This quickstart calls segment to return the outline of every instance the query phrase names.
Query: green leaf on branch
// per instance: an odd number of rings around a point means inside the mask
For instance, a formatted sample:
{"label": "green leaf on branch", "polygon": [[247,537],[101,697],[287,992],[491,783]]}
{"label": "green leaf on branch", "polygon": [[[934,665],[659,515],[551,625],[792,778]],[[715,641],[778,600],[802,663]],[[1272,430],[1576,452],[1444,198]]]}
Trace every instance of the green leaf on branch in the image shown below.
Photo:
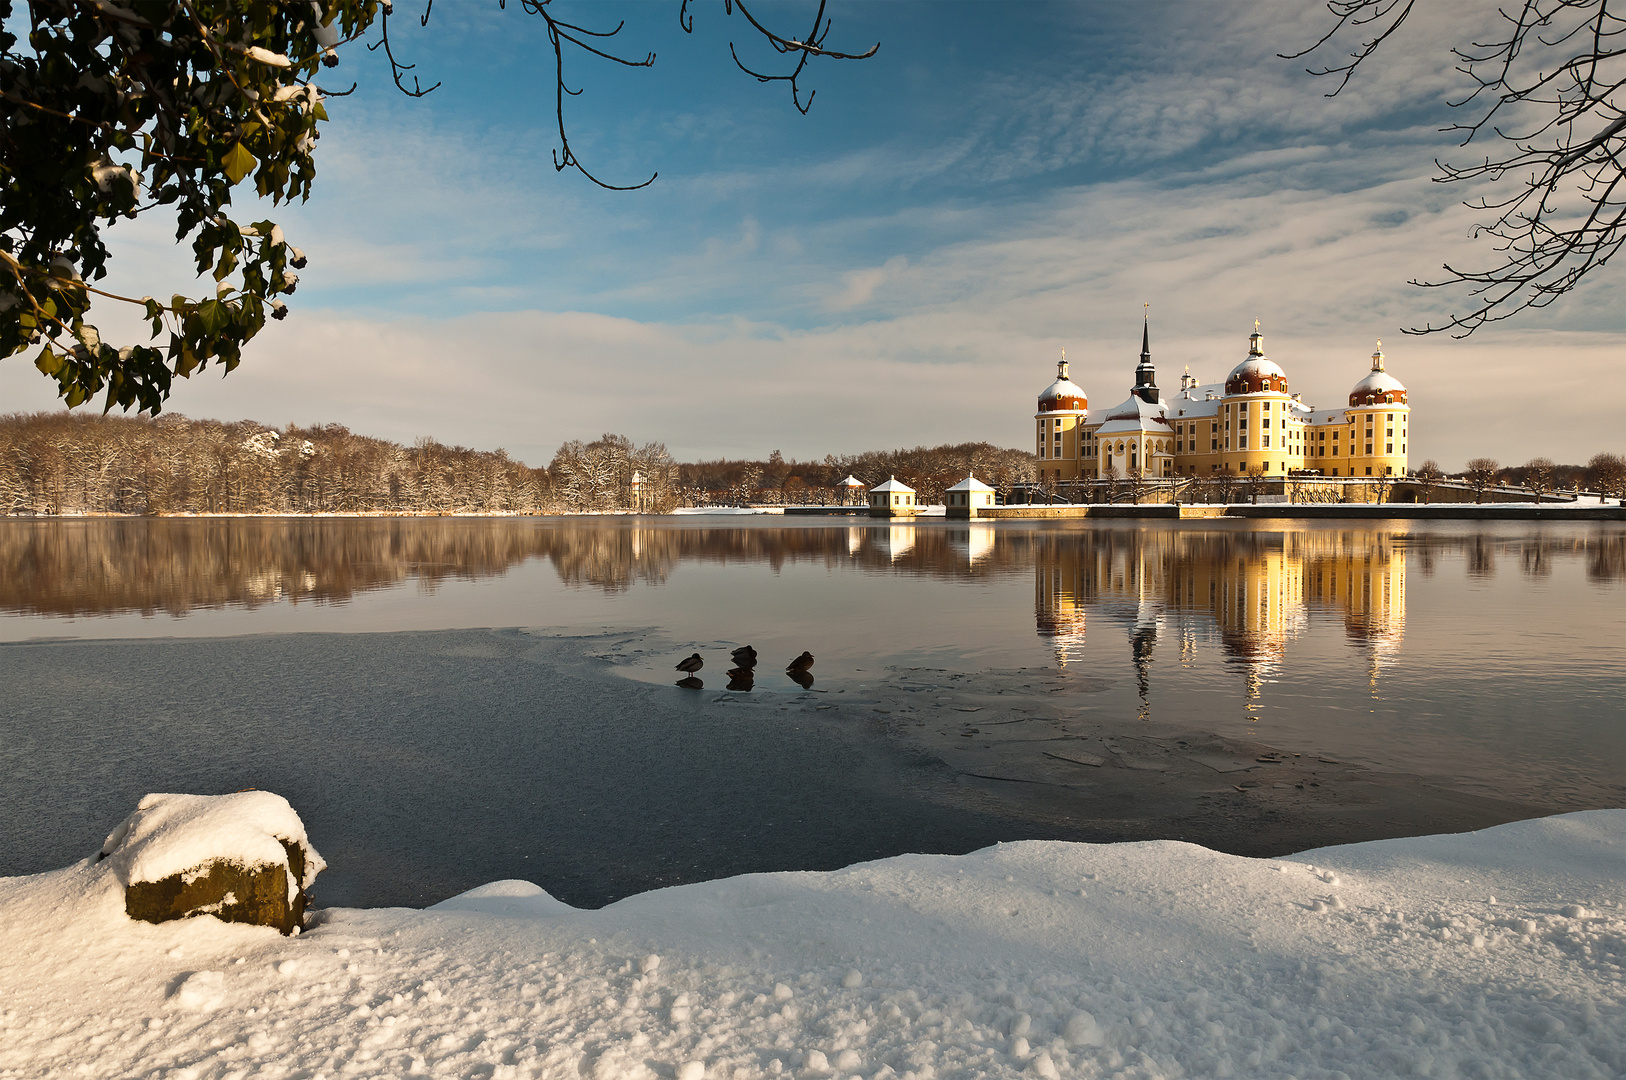
{"label": "green leaf on branch", "polygon": [[222,166],[231,184],[236,185],[254,169],[259,162],[240,142],[236,142],[222,159]]}

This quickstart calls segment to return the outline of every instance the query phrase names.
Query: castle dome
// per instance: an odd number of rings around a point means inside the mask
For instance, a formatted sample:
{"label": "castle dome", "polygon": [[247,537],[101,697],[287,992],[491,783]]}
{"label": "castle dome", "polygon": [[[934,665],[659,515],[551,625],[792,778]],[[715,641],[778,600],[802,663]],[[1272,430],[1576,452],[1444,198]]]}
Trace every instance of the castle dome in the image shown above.
{"label": "castle dome", "polygon": [[1407,392],[1403,384],[1384,370],[1384,357],[1379,340],[1378,347],[1372,357],[1372,370],[1352,388],[1348,401],[1351,407],[1383,403],[1405,404]]}
{"label": "castle dome", "polygon": [[1285,394],[1288,388],[1287,378],[1282,368],[1265,356],[1262,347],[1262,337],[1256,321],[1254,333],[1250,337],[1250,349],[1248,357],[1231,370],[1225,381],[1224,390],[1225,395],[1251,394],[1265,392],[1279,392]]}
{"label": "castle dome", "polygon": [[1058,411],[1087,411],[1087,397],[1083,389],[1071,381],[1068,375],[1068,365],[1063,350],[1062,359],[1058,362],[1057,379],[1041,392],[1038,399],[1038,412]]}

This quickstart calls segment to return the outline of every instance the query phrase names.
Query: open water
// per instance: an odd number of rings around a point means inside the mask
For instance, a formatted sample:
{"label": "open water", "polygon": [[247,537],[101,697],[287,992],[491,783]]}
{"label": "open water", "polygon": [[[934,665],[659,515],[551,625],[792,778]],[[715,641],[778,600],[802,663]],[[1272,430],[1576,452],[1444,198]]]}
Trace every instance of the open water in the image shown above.
{"label": "open water", "polygon": [[[1582,523],[1041,522],[881,524],[862,519],[604,519],[205,519],[0,521],[0,874],[35,872],[86,857],[146,791],[275,790],[291,799],[332,867],[318,884],[319,904],[426,904],[494,878],[525,877],[573,904],[599,904],[651,887],[756,870],[823,869],[906,851],[967,851],[1002,839],[1185,836],[1180,797],[1267,807],[1190,837],[1239,851],[1265,851],[1312,819],[1279,793],[1268,807],[1220,759],[1191,752],[1193,733],[1357,773],[1339,796],[1355,808],[1395,777],[1474,823],[1623,803],[1626,782],[1626,526]],[[1202,785],[1134,754],[1134,738],[1207,764]],[[751,643],[762,658],[749,690],[728,690],[729,647]],[[1427,831],[1426,824],[1380,808],[1341,832]],[[678,688],[673,664],[699,650],[703,689]],[[809,689],[780,672],[803,649],[817,656]],[[1048,732],[1031,758],[1005,755],[1032,721]]]}

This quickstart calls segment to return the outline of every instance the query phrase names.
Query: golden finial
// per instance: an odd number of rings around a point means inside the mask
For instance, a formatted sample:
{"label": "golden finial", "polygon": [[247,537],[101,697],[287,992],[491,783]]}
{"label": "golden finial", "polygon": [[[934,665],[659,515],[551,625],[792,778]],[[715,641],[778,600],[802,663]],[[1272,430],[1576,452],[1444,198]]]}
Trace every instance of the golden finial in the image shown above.
{"label": "golden finial", "polygon": [[1255,322],[1255,328],[1256,334],[1259,330],[1260,326],[1260,320],[1256,319]]}

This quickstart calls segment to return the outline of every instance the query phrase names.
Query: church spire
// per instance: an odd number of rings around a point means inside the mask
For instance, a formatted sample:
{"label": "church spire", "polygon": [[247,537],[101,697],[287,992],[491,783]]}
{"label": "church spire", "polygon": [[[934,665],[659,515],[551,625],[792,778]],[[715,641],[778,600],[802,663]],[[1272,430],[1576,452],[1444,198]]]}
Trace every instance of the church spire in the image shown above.
{"label": "church spire", "polygon": [[1160,392],[1156,384],[1155,368],[1152,362],[1149,344],[1149,303],[1145,307],[1145,321],[1143,327],[1143,342],[1139,366],[1136,370],[1136,381],[1132,394],[1150,404],[1158,404],[1161,399]]}
{"label": "church spire", "polygon": [[1069,370],[1065,355],[1065,348],[1061,349],[1061,358],[1058,364],[1058,381],[1063,381],[1068,380],[1069,376],[1068,372]]}
{"label": "church spire", "polygon": [[1378,339],[1376,351],[1372,355],[1372,371],[1377,372],[1384,372],[1384,355],[1381,348],[1381,339]]}

